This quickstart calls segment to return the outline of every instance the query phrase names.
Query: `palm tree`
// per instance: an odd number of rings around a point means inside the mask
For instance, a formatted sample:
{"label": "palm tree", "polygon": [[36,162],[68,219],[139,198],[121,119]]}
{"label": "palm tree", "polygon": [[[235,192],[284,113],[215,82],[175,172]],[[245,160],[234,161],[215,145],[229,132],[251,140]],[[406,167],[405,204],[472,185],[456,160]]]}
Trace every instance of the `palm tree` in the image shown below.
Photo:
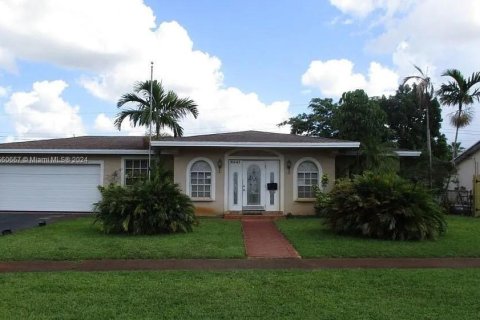
{"label": "palm tree", "polygon": [[431,143],[430,120],[430,103],[434,93],[434,89],[430,78],[427,74],[423,72],[421,68],[415,65],[414,66],[417,71],[418,71],[419,75],[411,76],[405,78],[403,82],[404,86],[408,81],[412,80],[416,82],[415,88],[417,95],[417,100],[419,104],[419,108],[425,111],[426,123],[426,127],[427,149],[429,160],[429,184],[432,188],[432,152]]}
{"label": "palm tree", "polygon": [[[165,128],[171,129],[175,137],[183,136],[183,130],[178,121],[190,114],[197,118],[198,114],[197,106],[194,101],[188,98],[179,98],[175,92],[171,91],[165,92],[161,83],[156,80],[148,81],[137,82],[134,87],[134,93],[128,93],[123,95],[117,102],[117,107],[120,108],[126,104],[135,103],[137,108],[129,108],[118,113],[114,123],[117,128],[121,131],[121,126],[124,120],[128,118],[135,126],[142,125],[147,126],[151,125],[155,127],[155,132],[157,137],[161,135],[161,130]],[[150,101],[152,104],[152,109],[150,113]]]}
{"label": "palm tree", "polygon": [[[467,106],[474,103],[475,100],[480,101],[480,87],[473,89],[475,85],[480,83],[480,72],[474,72],[467,80],[458,69],[448,69],[441,75],[450,77],[452,79],[446,84],[442,84],[440,89],[436,92],[440,97],[442,104],[453,106],[457,105],[458,109],[452,114],[450,119],[452,124],[456,127],[455,139],[453,145],[456,146],[457,142],[459,129],[469,125],[473,117],[473,110]],[[453,148],[452,162],[457,157],[457,148]]]}

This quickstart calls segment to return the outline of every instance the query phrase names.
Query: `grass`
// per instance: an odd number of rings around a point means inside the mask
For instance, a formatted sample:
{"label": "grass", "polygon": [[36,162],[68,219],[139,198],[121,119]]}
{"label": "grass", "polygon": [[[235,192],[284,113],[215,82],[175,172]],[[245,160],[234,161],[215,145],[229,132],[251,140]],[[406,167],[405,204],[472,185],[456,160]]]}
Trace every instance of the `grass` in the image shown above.
{"label": "grass", "polygon": [[465,217],[447,216],[448,228],[447,234],[436,241],[424,241],[420,242],[406,241],[407,242],[378,240],[336,235],[328,230],[322,223],[320,219],[311,218],[303,219],[290,219],[276,222],[280,229],[295,247],[302,257],[310,258],[319,257],[480,257],[480,219]]}
{"label": "grass", "polygon": [[0,274],[0,319],[252,319],[464,319],[477,319],[480,312],[480,270],[473,269],[393,270],[353,270],[199,272],[174,271],[168,272],[127,272],[93,273],[71,272],[53,273]]}
{"label": "grass", "polygon": [[244,251],[240,221],[226,221],[218,219],[200,219],[200,223],[193,233],[149,236],[105,235],[100,230],[98,225],[92,225],[93,218],[79,218],[55,223],[42,228],[35,228],[18,232],[10,236],[0,237],[0,261],[15,260],[71,260],[94,259],[135,259],[178,258],[244,258]]}

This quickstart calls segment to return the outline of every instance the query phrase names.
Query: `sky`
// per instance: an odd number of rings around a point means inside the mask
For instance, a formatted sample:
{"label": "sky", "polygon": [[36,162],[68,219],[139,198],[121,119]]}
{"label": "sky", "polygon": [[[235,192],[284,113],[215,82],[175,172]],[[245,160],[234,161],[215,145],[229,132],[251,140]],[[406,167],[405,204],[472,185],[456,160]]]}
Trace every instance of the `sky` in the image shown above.
{"label": "sky", "polygon": [[[0,142],[88,135],[145,135],[145,128],[134,128],[126,121],[119,132],[112,124],[118,110],[115,104],[122,94],[132,91],[134,82],[150,79],[150,62],[154,61],[154,78],[160,80],[168,90],[173,90],[183,97],[190,97],[199,105],[199,119],[187,118],[181,121],[187,135],[246,130],[288,132],[289,128],[276,125],[299,113],[306,112],[310,99],[317,97],[338,99],[343,92],[360,88],[372,96],[393,94],[404,77],[415,74],[414,64],[426,71],[437,88],[448,79],[440,75],[448,68],[457,68],[466,76],[480,69],[480,0],[474,0],[316,0],[229,0],[175,0],[1,0],[0,5]],[[477,102],[473,124],[459,132],[459,140],[465,148],[480,140],[480,106]],[[443,107],[443,131],[452,142],[455,130],[447,120],[454,107]]]}

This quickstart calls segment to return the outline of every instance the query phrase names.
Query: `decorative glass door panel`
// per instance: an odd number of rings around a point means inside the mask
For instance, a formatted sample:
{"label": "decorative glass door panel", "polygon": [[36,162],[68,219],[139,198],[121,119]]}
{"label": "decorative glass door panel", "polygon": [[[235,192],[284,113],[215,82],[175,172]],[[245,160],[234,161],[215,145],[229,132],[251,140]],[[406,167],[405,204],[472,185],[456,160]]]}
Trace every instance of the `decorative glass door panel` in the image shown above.
{"label": "decorative glass door panel", "polygon": [[247,206],[254,205],[262,205],[261,192],[262,188],[261,169],[258,165],[254,164],[248,165],[247,172],[246,190],[247,194]]}
{"label": "decorative glass door panel", "polygon": [[234,211],[242,211],[243,201],[243,165],[241,160],[229,160],[228,163],[229,174],[228,193],[228,209]]}
{"label": "decorative glass door panel", "polygon": [[[228,164],[228,210],[235,211],[279,211],[279,203],[281,186],[279,184],[279,160],[257,160],[229,159]],[[269,190],[267,187],[268,184],[275,185],[274,190]]]}

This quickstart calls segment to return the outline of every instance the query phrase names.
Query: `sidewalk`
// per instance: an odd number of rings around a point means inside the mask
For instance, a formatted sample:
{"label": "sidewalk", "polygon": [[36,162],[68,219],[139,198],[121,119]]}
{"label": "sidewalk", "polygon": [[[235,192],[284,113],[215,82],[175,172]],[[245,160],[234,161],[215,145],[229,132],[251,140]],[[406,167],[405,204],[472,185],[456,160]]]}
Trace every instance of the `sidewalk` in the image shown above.
{"label": "sidewalk", "polygon": [[207,271],[222,270],[266,269],[301,270],[328,269],[347,269],[362,268],[366,269],[383,268],[480,268],[480,258],[393,258],[389,259],[377,258],[358,258],[352,259],[348,258],[334,259],[306,259],[290,258],[288,259],[212,259],[158,260],[96,260],[74,261],[34,261],[0,262],[0,273],[11,272],[37,272],[60,271],[123,271],[146,270],[203,270]]}

